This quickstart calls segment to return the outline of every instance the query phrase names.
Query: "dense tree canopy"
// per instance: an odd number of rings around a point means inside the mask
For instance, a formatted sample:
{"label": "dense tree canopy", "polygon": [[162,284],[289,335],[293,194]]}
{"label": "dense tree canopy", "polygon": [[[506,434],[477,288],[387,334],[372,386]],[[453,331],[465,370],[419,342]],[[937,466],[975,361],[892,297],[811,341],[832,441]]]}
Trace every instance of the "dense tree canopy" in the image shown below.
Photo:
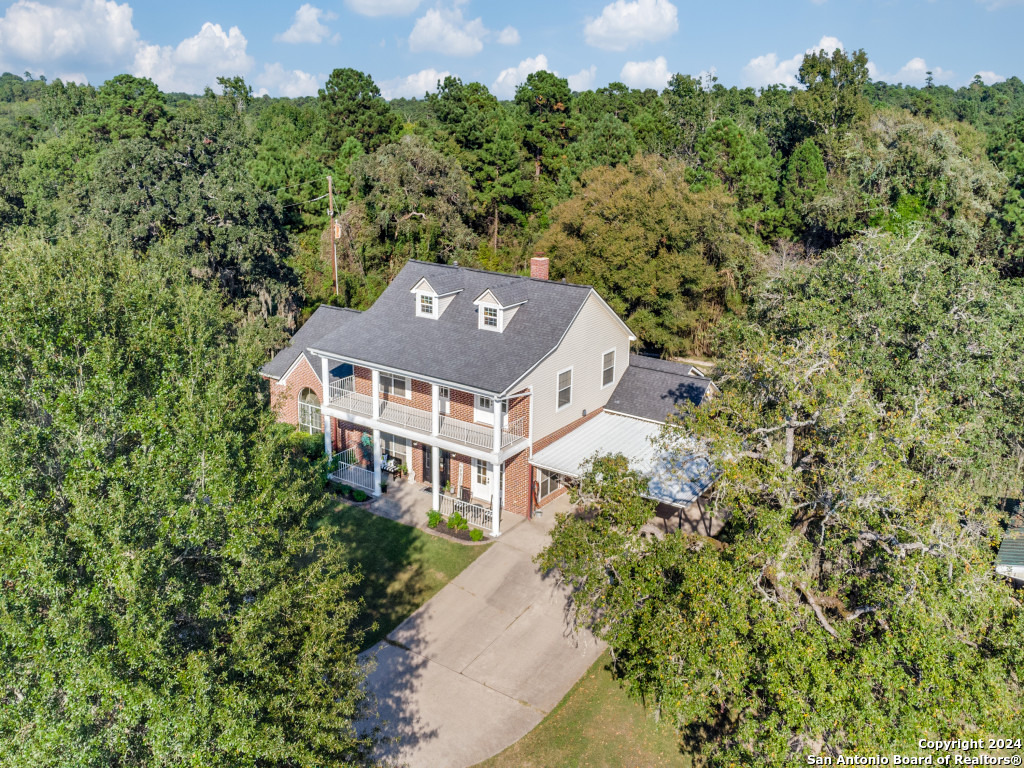
{"label": "dense tree canopy", "polygon": [[686,169],[680,162],[640,158],[624,166],[594,169],[583,174],[578,194],[552,211],[552,225],[537,246],[551,258],[552,275],[595,286],[637,335],[640,343],[674,353],[709,351],[711,322],[729,307],[736,308],[740,288],[753,266],[753,248],[736,232],[735,203],[718,190],[692,191],[685,179]]}
{"label": "dense tree canopy", "polygon": [[294,458],[275,430],[257,385],[256,365],[261,349],[235,328],[216,293],[190,281],[178,258],[157,251],[144,259],[103,247],[91,236],[54,247],[23,239],[0,248],[0,278],[6,287],[0,308],[0,495],[5,518],[0,530],[0,672],[4,705],[0,710],[0,762],[9,766],[283,766],[340,763],[355,759],[369,745],[352,728],[362,700],[355,654],[359,639],[349,628],[359,604],[349,595],[355,580],[334,543],[309,527],[321,499],[319,467]]}
{"label": "dense tree canopy", "polygon": [[715,540],[691,533],[648,539],[640,534],[654,509],[640,498],[642,480],[611,459],[597,459],[578,492],[590,514],[561,520],[540,563],[560,571],[575,588],[577,614],[608,640],[627,683],[679,727],[685,747],[699,749],[709,765],[803,765],[805,755],[875,754],[914,749],[922,733],[941,738],[978,737],[1023,729],[1024,691],[1013,672],[1024,656],[1024,612],[1008,586],[992,576],[992,545],[1001,536],[994,496],[1020,493],[1020,385],[1021,343],[1013,329],[1024,309],[1019,291],[1000,284],[992,271],[954,265],[919,242],[882,237],[849,244],[822,266],[767,289],[771,307],[723,369],[723,394],[664,430],[661,447],[672,454],[707,457],[718,470],[712,505],[727,523]]}

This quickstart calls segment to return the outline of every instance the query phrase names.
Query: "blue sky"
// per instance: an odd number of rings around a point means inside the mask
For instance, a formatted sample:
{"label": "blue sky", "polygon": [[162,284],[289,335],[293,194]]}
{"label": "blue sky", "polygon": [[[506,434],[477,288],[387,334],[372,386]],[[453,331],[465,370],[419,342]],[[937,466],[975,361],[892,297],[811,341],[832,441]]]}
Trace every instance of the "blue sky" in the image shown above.
{"label": "blue sky", "polygon": [[447,73],[482,82],[500,97],[510,97],[529,72],[544,68],[568,78],[576,90],[622,81],[634,87],[662,87],[672,73],[714,73],[724,85],[792,84],[803,52],[820,47],[867,50],[875,79],[921,85],[929,69],[937,82],[960,87],[978,73],[988,82],[1023,73],[1020,39],[1024,26],[1024,0],[745,0],[714,2],[686,0],[585,0],[496,2],[481,0],[320,0],[255,4],[250,2],[75,0],[20,0],[0,4],[0,70],[100,83],[121,71],[152,78],[166,91],[199,92],[219,75],[243,75],[256,91],[285,96],[314,95],[334,67],[353,67],[370,73],[387,96],[420,96]]}

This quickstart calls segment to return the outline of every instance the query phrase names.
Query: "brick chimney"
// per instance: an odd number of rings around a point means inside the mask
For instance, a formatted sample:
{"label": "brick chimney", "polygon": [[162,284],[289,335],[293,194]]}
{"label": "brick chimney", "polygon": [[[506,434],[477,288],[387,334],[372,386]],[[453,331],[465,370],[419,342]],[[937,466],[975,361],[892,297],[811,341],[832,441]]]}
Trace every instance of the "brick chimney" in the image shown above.
{"label": "brick chimney", "polygon": [[542,256],[534,256],[530,262],[530,276],[536,279],[549,280],[549,258]]}

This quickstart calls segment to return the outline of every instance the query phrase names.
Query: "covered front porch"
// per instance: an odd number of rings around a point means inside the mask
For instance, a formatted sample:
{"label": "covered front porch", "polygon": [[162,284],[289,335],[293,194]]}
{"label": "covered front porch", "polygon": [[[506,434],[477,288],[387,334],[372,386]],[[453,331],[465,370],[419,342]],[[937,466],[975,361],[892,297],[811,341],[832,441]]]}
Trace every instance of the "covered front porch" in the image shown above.
{"label": "covered front porch", "polygon": [[[501,535],[503,520],[502,510],[504,473],[502,463],[442,449],[435,445],[376,430],[370,432],[355,424],[340,422],[335,425],[335,467],[330,476],[331,481],[357,489],[379,498],[377,502],[385,508],[395,508],[395,514],[385,516],[422,526],[430,510],[437,510],[446,520],[457,512],[472,526],[495,536]],[[421,519],[407,519],[410,514]]]}

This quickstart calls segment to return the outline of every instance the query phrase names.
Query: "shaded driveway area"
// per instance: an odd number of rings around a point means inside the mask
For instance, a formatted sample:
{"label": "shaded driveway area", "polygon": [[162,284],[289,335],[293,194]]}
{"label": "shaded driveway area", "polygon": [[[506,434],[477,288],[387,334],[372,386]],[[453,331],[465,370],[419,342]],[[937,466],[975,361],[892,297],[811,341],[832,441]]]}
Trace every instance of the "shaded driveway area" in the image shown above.
{"label": "shaded driveway area", "polygon": [[550,511],[544,518],[521,522],[503,534],[484,554],[364,656],[376,656],[377,666],[368,679],[368,688],[375,698],[385,740],[378,755],[396,764],[419,768],[461,768],[477,763],[513,744],[538,724],[603,652],[605,646],[589,634],[573,635],[567,627],[567,592],[556,584],[553,576],[544,579],[531,560],[546,544],[554,516]]}

